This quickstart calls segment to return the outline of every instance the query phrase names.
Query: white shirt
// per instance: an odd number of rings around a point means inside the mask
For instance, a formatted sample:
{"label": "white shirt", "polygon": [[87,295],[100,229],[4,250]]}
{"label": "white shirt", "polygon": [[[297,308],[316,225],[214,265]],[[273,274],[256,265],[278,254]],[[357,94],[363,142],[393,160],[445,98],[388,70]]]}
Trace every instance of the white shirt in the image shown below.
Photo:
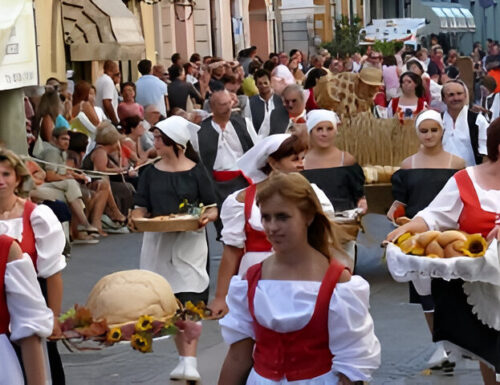
{"label": "white shirt", "polygon": [[[476,165],[474,154],[471,145],[471,141],[467,119],[468,113],[468,106],[466,105],[459,114],[455,122],[446,110],[444,114],[443,119],[444,126],[443,145],[444,150],[464,159],[467,166],[471,166]],[[478,136],[479,142],[478,149],[481,154],[486,154],[486,130],[488,126],[488,123],[482,115],[478,114],[477,123],[479,132]]]}
{"label": "white shirt", "polygon": [[[380,366],[380,344],[374,332],[373,320],[369,312],[369,284],[359,276],[352,276],[350,281],[337,284],[329,303],[328,316],[329,348],[333,355],[331,371],[315,378],[290,382],[285,379],[275,381],[262,377],[252,370],[246,384],[259,385],[277,385],[284,384],[305,385],[338,385],[338,373],[342,373],[354,381],[370,381],[372,372]],[[262,326],[281,333],[291,332],[304,328],[312,316],[321,282],[311,281],[268,280],[260,279],[256,288],[254,299],[255,317]],[[228,345],[247,338],[255,339],[253,324],[254,321],[249,312],[247,295],[248,287],[247,281],[238,276],[234,276],[231,281],[226,301],[230,312],[220,321],[222,337]]]}
{"label": "white shirt", "polygon": [[[439,231],[458,228],[458,221],[464,206],[454,177],[451,177],[443,188],[427,208],[419,212],[416,216],[423,218],[430,230],[439,230]],[[500,190],[484,189],[479,186],[476,180],[473,167],[467,167],[467,171],[472,181],[480,202],[481,208],[485,211],[500,213]]]}
{"label": "white shirt", "polygon": [[242,156],[244,152],[238,136],[230,120],[226,125],[224,130],[214,121],[212,119],[211,124],[215,131],[219,134],[218,141],[217,155],[214,164],[213,169],[217,171],[234,171],[239,169],[236,163],[237,163],[238,158]]}
{"label": "white shirt", "polygon": [[186,77],[186,81],[194,85],[195,84],[198,82],[198,79],[192,75],[191,74],[187,74]]}
{"label": "white shirt", "polygon": [[496,93],[492,96],[494,99],[492,105],[490,109],[491,113],[492,113],[490,122],[491,121],[492,121],[499,117],[500,117],[500,93]]}
{"label": "white shirt", "polygon": [[[37,205],[31,214],[30,221],[35,238],[35,243],[37,254],[37,267],[38,277],[47,278],[59,272],[65,268],[66,264],[65,258],[62,254],[66,240],[61,224],[53,212],[48,206],[42,205]],[[23,217],[0,220],[0,234],[5,234],[19,241],[19,243],[22,239],[23,225]]]}
{"label": "white shirt", "polygon": [[259,94],[259,98],[264,104],[264,118],[259,129],[258,137],[262,138],[266,137],[269,135],[270,131],[270,116],[275,107],[274,102],[274,97],[273,99],[274,94],[271,94],[270,98],[266,102]]}
{"label": "white shirt", "polygon": [[104,110],[103,101],[105,99],[110,99],[112,103],[113,108],[115,112],[116,117],[118,117],[117,111],[118,103],[118,93],[114,83],[111,77],[106,74],[104,74],[96,80],[96,105]]}

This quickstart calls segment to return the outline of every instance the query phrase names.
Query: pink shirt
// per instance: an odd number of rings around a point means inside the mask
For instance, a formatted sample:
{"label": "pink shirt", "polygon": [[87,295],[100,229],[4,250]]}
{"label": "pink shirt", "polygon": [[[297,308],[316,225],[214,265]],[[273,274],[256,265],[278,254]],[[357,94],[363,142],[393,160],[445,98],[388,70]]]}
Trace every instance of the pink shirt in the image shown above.
{"label": "pink shirt", "polygon": [[129,103],[121,102],[118,107],[117,111],[118,113],[118,117],[120,121],[123,121],[125,118],[133,116],[138,116],[142,119],[144,119],[144,110],[143,106],[137,103]]}

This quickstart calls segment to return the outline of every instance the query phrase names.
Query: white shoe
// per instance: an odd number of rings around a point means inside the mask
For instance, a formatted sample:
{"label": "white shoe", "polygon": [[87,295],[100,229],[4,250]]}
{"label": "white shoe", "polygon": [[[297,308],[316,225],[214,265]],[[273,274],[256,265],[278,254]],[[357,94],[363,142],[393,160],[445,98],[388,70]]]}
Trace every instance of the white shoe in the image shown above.
{"label": "white shoe", "polygon": [[440,365],[447,360],[448,360],[448,355],[445,350],[443,345],[442,342],[438,342],[437,344],[436,342],[436,349],[428,361],[428,365],[432,367],[433,366],[438,366]]}
{"label": "white shoe", "polygon": [[175,381],[184,379],[185,365],[184,357],[180,356],[178,365],[174,368],[170,374],[170,379]]}
{"label": "white shoe", "polygon": [[201,377],[197,369],[197,359],[198,358],[189,356],[190,357],[184,357],[184,379],[188,380],[189,381],[196,381],[197,383],[201,383]]}

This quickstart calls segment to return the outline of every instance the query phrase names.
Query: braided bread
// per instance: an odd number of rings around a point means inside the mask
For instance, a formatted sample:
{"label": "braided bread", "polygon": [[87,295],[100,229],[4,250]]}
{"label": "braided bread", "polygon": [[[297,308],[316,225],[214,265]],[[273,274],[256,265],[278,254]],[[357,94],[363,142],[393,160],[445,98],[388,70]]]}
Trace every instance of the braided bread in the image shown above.
{"label": "braided bread", "polygon": [[435,258],[450,258],[459,256],[480,257],[484,255],[487,247],[486,240],[479,234],[474,234],[470,235],[460,231],[454,230],[443,231],[445,232],[433,231],[429,231],[422,233],[413,235],[409,233],[404,234],[398,238],[396,244],[399,246],[403,253],[424,256]]}

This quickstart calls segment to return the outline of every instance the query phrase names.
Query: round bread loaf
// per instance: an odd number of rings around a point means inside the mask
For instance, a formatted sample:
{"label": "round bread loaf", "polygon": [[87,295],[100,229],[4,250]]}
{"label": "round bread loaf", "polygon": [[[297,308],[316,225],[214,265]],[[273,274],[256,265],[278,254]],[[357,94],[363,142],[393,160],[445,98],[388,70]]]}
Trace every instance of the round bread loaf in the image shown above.
{"label": "round bread loaf", "polygon": [[178,308],[177,301],[168,282],[161,275],[145,270],[128,270],[114,273],[101,278],[96,284],[89,295],[86,306],[91,312],[94,320],[105,319],[110,328],[137,321],[143,315],[151,316],[156,320],[167,322],[175,313]]}

